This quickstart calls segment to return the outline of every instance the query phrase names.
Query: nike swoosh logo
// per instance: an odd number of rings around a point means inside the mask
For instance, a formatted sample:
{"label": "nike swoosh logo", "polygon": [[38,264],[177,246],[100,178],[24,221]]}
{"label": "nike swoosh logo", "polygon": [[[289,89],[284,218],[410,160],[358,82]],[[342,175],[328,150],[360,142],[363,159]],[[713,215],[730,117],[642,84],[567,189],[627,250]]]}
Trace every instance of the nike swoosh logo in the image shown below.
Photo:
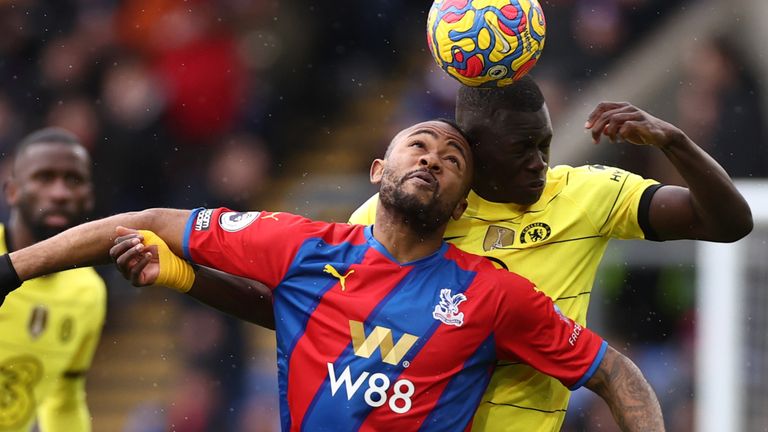
{"label": "nike swoosh logo", "polygon": [[463,235],[459,236],[445,237],[443,239],[444,241],[448,241],[456,239],[465,237],[465,235]]}
{"label": "nike swoosh logo", "polygon": [[500,31],[496,26],[489,25],[489,26],[495,35],[497,39],[501,41],[502,45],[502,49],[500,51],[501,54],[507,54],[512,51],[511,44],[507,41],[505,36]]}

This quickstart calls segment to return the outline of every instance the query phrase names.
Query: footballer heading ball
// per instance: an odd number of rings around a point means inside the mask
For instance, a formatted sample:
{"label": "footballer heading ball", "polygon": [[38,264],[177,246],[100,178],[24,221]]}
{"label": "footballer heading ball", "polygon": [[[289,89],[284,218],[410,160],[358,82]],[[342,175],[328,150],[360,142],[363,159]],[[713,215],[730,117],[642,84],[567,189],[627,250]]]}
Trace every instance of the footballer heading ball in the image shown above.
{"label": "footballer heading ball", "polygon": [[450,75],[467,86],[493,87],[509,85],[530,71],[540,57],[545,41],[545,18],[537,0],[435,0],[428,14],[427,35],[429,49],[438,65]]}

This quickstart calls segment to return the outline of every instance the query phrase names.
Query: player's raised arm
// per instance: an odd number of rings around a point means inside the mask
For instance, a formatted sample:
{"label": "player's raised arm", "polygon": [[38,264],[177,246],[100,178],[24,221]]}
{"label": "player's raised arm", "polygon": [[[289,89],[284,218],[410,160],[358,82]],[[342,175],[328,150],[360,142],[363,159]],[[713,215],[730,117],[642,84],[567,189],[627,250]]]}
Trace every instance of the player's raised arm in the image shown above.
{"label": "player's raised arm", "polygon": [[626,102],[602,102],[591,112],[585,125],[590,130],[595,143],[604,135],[615,141],[617,137],[637,145],[649,145],[659,148],[671,162],[689,187],[665,186],[656,191],[650,203],[649,222],[657,237],[662,240],[683,239],[695,239],[725,242],[736,241],[749,233],[753,226],[751,211],[746,201],[735,187],[727,173],[719,164],[677,127],[653,116]]}
{"label": "player's raised arm", "polygon": [[117,226],[132,226],[155,231],[165,239],[173,252],[181,255],[183,234],[191,212],[187,210],[165,209],[152,209],[143,211],[121,214],[79,225],[48,239],[11,253],[7,256],[0,256],[0,300],[26,280],[40,276],[76,267],[107,263],[109,259],[109,251],[116,236],[115,231]]}
{"label": "player's raised arm", "polygon": [[664,424],[661,409],[655,393],[635,364],[628,358],[609,346],[595,373],[587,382],[585,386],[603,398],[609,406],[614,417],[622,431],[664,431]]}

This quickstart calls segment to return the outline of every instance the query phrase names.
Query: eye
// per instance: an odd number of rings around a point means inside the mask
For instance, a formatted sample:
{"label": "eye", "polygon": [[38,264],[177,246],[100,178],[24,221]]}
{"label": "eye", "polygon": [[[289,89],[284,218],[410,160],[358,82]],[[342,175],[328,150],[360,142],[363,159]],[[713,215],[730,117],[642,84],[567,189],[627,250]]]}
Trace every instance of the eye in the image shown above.
{"label": "eye", "polygon": [[510,155],[516,157],[524,157],[527,152],[528,151],[524,148],[520,147],[514,149],[509,152]]}
{"label": "eye", "polygon": [[67,184],[71,186],[78,186],[84,183],[85,182],[84,178],[81,177],[77,175],[67,175],[65,179],[66,179]]}
{"label": "eye", "polygon": [[41,182],[48,183],[54,180],[56,176],[52,173],[48,171],[43,171],[37,173],[33,175],[34,176],[32,177]]}
{"label": "eye", "polygon": [[445,158],[448,161],[458,167],[460,167],[460,161],[458,157],[450,155]]}
{"label": "eye", "polygon": [[423,142],[419,141],[415,141],[410,144],[410,147],[424,148],[425,146],[425,144]]}

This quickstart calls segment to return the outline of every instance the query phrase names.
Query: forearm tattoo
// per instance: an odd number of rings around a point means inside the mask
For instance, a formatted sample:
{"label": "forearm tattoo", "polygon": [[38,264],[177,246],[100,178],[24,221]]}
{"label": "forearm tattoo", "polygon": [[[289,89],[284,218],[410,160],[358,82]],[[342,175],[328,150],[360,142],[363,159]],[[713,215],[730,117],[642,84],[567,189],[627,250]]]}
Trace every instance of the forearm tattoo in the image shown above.
{"label": "forearm tattoo", "polygon": [[664,431],[664,425],[660,405],[654,392],[637,367],[626,357],[620,354],[611,348],[604,358],[592,379],[587,383],[587,387],[599,394],[608,404],[614,417],[622,431]]}

